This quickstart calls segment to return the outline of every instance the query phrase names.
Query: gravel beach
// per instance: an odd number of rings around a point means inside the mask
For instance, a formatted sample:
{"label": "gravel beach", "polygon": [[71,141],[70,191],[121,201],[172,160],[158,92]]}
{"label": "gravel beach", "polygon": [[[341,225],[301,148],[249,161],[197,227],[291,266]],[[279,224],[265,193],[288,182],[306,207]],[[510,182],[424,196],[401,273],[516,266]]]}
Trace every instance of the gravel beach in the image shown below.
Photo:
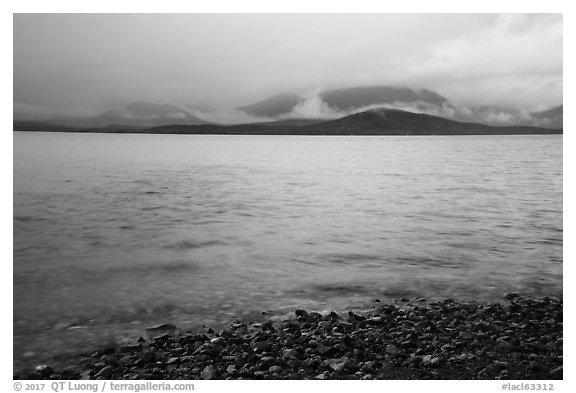
{"label": "gravel beach", "polygon": [[208,328],[203,332],[177,332],[176,327],[169,324],[150,327],[151,338],[142,338],[130,345],[107,347],[90,354],[71,359],[67,366],[46,364],[39,365],[33,370],[15,371],[14,379],[96,379],[113,380],[240,379],[470,379],[557,380],[563,378],[563,302],[561,298],[531,298],[508,293],[502,302],[486,303],[451,300],[429,302],[424,299],[402,299],[393,304],[374,303],[369,309],[338,314],[334,312],[327,314],[297,310],[288,318],[281,320],[266,319],[257,323],[238,321],[219,331]]}

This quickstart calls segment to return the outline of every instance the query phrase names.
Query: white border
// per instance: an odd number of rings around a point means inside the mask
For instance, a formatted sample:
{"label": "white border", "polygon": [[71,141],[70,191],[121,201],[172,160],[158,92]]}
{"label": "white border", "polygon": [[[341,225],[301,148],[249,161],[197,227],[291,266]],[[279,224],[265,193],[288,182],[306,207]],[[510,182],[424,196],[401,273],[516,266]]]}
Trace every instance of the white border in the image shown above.
{"label": "white border", "polygon": [[[11,0],[2,4],[2,43],[3,53],[9,53],[10,64],[6,56],[3,61],[2,128],[0,132],[2,151],[2,179],[12,186],[12,151],[11,112],[12,102],[8,92],[13,82],[12,55],[13,13],[28,12],[121,12],[126,13],[137,12],[158,13],[183,12],[218,13],[307,12],[356,13],[368,12],[447,13],[537,12],[564,13],[564,58],[566,73],[564,86],[564,103],[568,109],[564,122],[566,133],[564,143],[564,173],[568,175],[564,180],[564,201],[575,201],[570,169],[574,168],[571,152],[574,128],[571,110],[573,101],[570,87],[574,86],[572,74],[574,67],[573,55],[574,19],[568,1],[554,0],[520,1],[485,0],[478,2],[428,0],[393,2],[356,0],[352,1],[328,1],[294,0],[283,2],[256,0],[238,0],[196,1],[190,0],[136,1],[102,0],[95,2],[52,0],[15,1]],[[384,388],[395,391],[414,390],[422,391],[435,390],[449,392],[483,392],[500,391],[501,381],[331,381],[318,382],[310,381],[295,381],[275,383],[268,381],[252,382],[228,381],[211,383],[201,382],[197,384],[197,391],[219,390],[256,391],[268,391],[271,387],[289,390],[296,388],[309,390],[317,388],[344,391],[360,387],[364,390],[382,392]],[[573,210],[568,202],[564,207],[565,221],[564,228],[565,249],[564,256],[565,298],[569,304],[565,309],[565,332],[570,332],[565,339],[565,364],[564,381],[554,381],[555,391],[567,391],[568,386],[574,386],[572,355],[574,351],[573,335],[576,330],[573,321],[574,313],[572,303],[574,292],[569,284],[573,277],[574,265],[571,246]],[[12,193],[4,188],[2,216],[2,249],[4,257],[2,263],[2,309],[4,318],[2,325],[2,338],[12,338],[12,210],[13,204]],[[12,345],[5,342],[1,363],[3,391],[12,391]]]}

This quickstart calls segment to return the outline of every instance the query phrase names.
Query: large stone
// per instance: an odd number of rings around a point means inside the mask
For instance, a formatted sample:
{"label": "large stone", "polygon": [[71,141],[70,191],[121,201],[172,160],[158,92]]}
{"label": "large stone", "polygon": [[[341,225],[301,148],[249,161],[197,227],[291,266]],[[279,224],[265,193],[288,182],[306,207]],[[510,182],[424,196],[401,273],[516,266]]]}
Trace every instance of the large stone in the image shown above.
{"label": "large stone", "polygon": [[271,373],[276,374],[282,372],[283,368],[281,366],[275,365],[273,366],[271,366],[268,371]]}
{"label": "large stone", "polygon": [[333,370],[339,373],[344,371],[345,370],[352,370],[357,368],[355,363],[351,361],[348,357],[341,357],[343,358],[333,359],[328,359],[324,361],[324,363],[331,367]]}
{"label": "large stone", "polygon": [[150,363],[156,360],[156,353],[153,351],[147,351],[143,353],[140,359],[141,359],[144,364],[149,363]]}
{"label": "large stone", "polygon": [[206,366],[201,372],[200,375],[203,380],[211,380],[215,378],[216,376],[215,370],[213,366],[212,365],[208,365],[210,366]]}
{"label": "large stone", "polygon": [[394,345],[391,344],[386,346],[386,353],[390,354],[394,354],[398,353],[399,349]]}
{"label": "large stone", "polygon": [[102,378],[107,380],[110,379],[114,371],[114,369],[110,366],[106,366],[95,375],[96,378]]}
{"label": "large stone", "polygon": [[257,352],[268,352],[271,348],[271,343],[268,341],[257,341],[252,344],[252,348]]}
{"label": "large stone", "polygon": [[354,313],[355,312],[349,311],[348,314],[348,321],[351,322],[359,322],[365,320],[365,317],[362,316]]}
{"label": "large stone", "polygon": [[38,374],[43,377],[46,378],[52,374],[54,373],[54,371],[51,366],[45,365],[40,365],[35,368],[35,369]]}
{"label": "large stone", "polygon": [[557,367],[556,367],[550,371],[550,375],[556,376],[559,375],[561,376],[563,373],[563,366],[559,366]]}
{"label": "large stone", "polygon": [[212,344],[217,345],[223,345],[225,342],[225,338],[223,337],[216,337],[210,340],[211,345]]}
{"label": "large stone", "polygon": [[283,359],[298,359],[301,355],[299,351],[295,349],[289,349],[284,351],[283,356],[282,354]]}

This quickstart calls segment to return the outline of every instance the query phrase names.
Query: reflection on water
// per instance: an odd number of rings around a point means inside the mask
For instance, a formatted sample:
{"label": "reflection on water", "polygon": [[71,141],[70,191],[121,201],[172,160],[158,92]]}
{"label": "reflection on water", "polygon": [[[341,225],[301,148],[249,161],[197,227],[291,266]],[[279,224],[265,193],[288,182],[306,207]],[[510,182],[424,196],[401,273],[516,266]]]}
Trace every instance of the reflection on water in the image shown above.
{"label": "reflection on water", "polygon": [[283,312],[297,306],[324,310],[358,306],[375,298],[386,300],[417,296],[493,299],[508,291],[542,294],[559,293],[562,287],[562,136],[372,137],[344,137],[100,135],[14,133],[14,333],[15,365],[57,352],[140,336],[145,327],[163,321],[191,327],[249,317],[265,310]]}

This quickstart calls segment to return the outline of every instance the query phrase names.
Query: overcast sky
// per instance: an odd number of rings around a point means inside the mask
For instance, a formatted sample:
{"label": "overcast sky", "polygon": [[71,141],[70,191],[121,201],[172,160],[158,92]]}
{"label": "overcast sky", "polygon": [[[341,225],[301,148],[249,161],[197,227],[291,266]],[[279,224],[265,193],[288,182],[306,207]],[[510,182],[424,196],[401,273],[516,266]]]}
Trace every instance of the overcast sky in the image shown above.
{"label": "overcast sky", "polygon": [[146,101],[204,108],[233,108],[284,92],[308,94],[319,89],[362,85],[389,85],[433,89],[458,105],[505,105],[530,110],[545,109],[562,103],[562,16],[557,14],[496,15],[492,14],[122,14],[14,14],[14,111],[41,114],[90,115],[135,101]]}

